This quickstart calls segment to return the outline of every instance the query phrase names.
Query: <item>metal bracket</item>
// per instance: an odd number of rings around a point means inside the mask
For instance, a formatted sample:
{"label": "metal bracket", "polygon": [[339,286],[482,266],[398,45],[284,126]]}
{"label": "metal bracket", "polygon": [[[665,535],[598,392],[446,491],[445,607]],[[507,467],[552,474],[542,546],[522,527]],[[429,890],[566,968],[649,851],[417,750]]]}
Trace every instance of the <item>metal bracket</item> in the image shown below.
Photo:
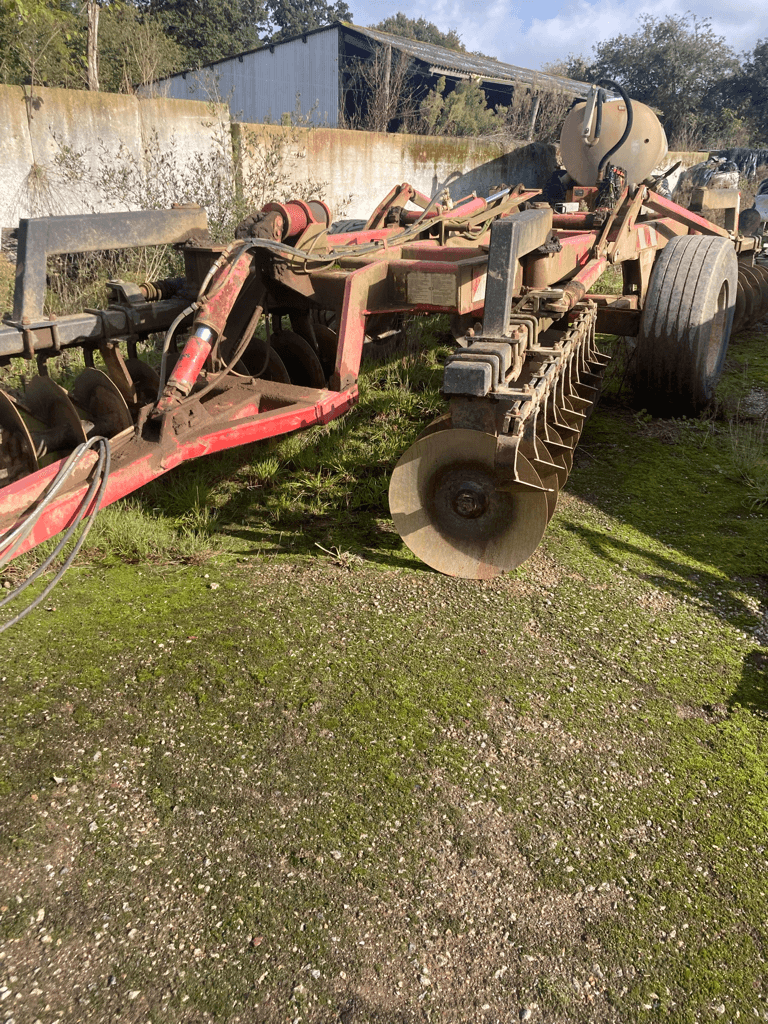
{"label": "metal bracket", "polygon": [[48,255],[118,249],[142,246],[184,243],[191,236],[207,230],[207,212],[201,208],[180,208],[180,209],[22,219],[18,229],[17,271],[14,295],[13,321],[20,327],[42,320],[46,283],[46,263]]}
{"label": "metal bracket", "polygon": [[488,267],[483,326],[483,336],[498,338],[510,336],[510,316],[520,258],[535,249],[546,241],[552,228],[552,209],[548,208],[523,211],[512,216],[495,220],[492,224],[488,260]]}

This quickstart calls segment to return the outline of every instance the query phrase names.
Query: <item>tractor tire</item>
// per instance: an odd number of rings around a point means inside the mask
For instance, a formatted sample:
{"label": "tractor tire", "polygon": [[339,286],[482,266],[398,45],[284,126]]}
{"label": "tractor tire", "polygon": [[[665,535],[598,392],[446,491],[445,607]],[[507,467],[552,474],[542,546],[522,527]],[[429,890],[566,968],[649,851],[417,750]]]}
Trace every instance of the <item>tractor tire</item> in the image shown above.
{"label": "tractor tire", "polygon": [[722,371],[734,317],[737,287],[737,258],[732,242],[725,237],[675,236],[663,249],[653,269],[641,320],[634,357],[634,381],[636,397],[651,412],[658,415],[676,416],[697,414],[711,402]]}

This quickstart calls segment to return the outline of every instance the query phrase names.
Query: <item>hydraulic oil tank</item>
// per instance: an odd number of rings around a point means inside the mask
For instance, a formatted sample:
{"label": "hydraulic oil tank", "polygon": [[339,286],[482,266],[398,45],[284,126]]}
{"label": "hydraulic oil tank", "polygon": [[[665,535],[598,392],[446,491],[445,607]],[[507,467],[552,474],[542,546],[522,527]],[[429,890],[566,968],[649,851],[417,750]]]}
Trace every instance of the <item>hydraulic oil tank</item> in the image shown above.
{"label": "hydraulic oil tank", "polygon": [[[622,98],[607,98],[600,105],[595,92],[588,100],[576,104],[568,114],[562,128],[560,142],[562,162],[574,181],[581,186],[597,185],[599,165],[602,159],[621,138],[627,123],[627,106]],[[647,178],[663,160],[668,150],[666,135],[657,117],[649,107],[637,101],[632,101],[632,126],[629,136],[617,151],[610,156],[609,163],[626,169],[628,186],[632,187]]]}

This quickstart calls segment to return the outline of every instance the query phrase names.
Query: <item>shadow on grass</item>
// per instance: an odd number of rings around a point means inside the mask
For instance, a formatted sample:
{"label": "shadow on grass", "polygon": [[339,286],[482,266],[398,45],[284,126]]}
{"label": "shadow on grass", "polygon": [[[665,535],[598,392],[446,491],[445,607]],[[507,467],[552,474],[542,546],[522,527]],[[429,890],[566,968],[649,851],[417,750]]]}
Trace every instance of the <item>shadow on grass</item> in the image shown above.
{"label": "shadow on grass", "polygon": [[[643,561],[653,566],[651,571],[635,570],[636,575],[658,589],[707,609],[716,616],[742,629],[755,627],[757,619],[754,609],[744,602],[743,598],[725,583],[721,574],[716,571],[709,571],[700,566],[693,570],[689,562],[611,536],[587,526],[568,523],[564,525],[565,531],[578,537],[595,556],[617,566],[623,566],[629,561]],[[744,660],[741,681],[729,701],[730,706],[739,705],[762,714],[768,714],[768,650],[758,650],[750,653]]]}
{"label": "shadow on grass", "polygon": [[[360,402],[346,417],[324,426],[212,456],[184,465],[134,496],[141,508],[186,532],[210,539],[213,548],[242,557],[285,553],[327,558],[317,547],[358,556],[381,566],[432,572],[410,555],[390,522],[387,493],[390,476],[398,457],[443,407],[439,394],[443,361],[450,348],[441,329],[427,323],[418,351],[397,354],[365,368],[360,381]],[[604,400],[585,426],[567,489],[638,533],[621,540],[618,534],[585,525],[561,507],[553,526],[577,537],[597,557],[617,563],[631,559],[640,578],[669,593],[703,603],[724,620],[747,632],[757,626],[755,608],[744,603],[745,588],[768,602],[768,580],[762,576],[768,537],[768,516],[749,508],[743,486],[729,467],[729,441],[726,424],[706,420],[654,421],[634,413],[608,389]],[[745,664],[744,698],[758,707],[762,666]],[[741,380],[744,371],[737,365],[734,375]]]}
{"label": "shadow on grass", "polygon": [[768,719],[768,650],[753,650],[744,660],[741,679],[729,702],[731,706],[738,705]]}
{"label": "shadow on grass", "polygon": [[360,380],[360,403],[342,419],[303,431],[199,459],[182,466],[137,492],[130,500],[151,519],[209,540],[214,548],[243,557],[269,553],[287,553],[320,557],[319,544],[328,550],[362,556],[365,560],[394,568],[406,567],[431,572],[414,558],[403,545],[389,517],[388,490],[391,471],[399,456],[443,407],[438,393],[446,351],[445,336],[438,323],[419,352],[406,351],[366,365]]}
{"label": "shadow on grass", "polygon": [[[755,507],[739,470],[733,432],[726,419],[658,420],[633,412],[610,394],[585,426],[567,489],[626,526],[613,533],[564,517],[560,528],[577,537],[597,556],[619,565],[630,562],[634,573],[659,589],[707,608],[716,616],[764,644],[758,603],[768,607],[768,579],[765,574],[765,552],[768,547],[768,511]],[[744,373],[752,351],[764,349],[763,337],[737,343],[730,374],[725,376],[726,413],[738,410],[738,391],[757,383],[768,383],[768,362],[757,364],[753,373]],[[730,701],[758,713],[768,712],[768,683],[765,652],[757,650],[745,658],[741,681]]]}

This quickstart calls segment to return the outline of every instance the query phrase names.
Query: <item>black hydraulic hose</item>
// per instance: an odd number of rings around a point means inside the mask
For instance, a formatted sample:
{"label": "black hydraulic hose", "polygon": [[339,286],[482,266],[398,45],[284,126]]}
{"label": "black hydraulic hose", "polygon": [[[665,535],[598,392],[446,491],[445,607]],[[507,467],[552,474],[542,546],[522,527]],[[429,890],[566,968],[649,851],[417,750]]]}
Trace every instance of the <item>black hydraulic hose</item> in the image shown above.
{"label": "black hydraulic hose", "polygon": [[627,115],[626,125],[623,134],[619,140],[602,158],[598,166],[597,176],[599,181],[602,172],[610,157],[621,148],[631,133],[633,122],[633,110],[632,103],[628,95],[621,85],[609,79],[602,79],[595,83],[599,86],[608,88],[618,92],[626,105]]}
{"label": "black hydraulic hose", "polygon": [[37,597],[12,619],[0,625],[0,633],[18,623],[40,604],[60,581],[76,557],[92,526],[103,499],[111,468],[111,454],[109,442],[106,438],[100,437],[91,440],[85,447],[89,447],[96,442],[99,446],[99,456],[92,481],[74,519],[49,557],[32,573],[30,577],[14,590],[0,603],[0,607],[18,596],[43,573],[72,537],[91,504],[95,500],[93,511],[68,556],[59,568],[51,581]]}

